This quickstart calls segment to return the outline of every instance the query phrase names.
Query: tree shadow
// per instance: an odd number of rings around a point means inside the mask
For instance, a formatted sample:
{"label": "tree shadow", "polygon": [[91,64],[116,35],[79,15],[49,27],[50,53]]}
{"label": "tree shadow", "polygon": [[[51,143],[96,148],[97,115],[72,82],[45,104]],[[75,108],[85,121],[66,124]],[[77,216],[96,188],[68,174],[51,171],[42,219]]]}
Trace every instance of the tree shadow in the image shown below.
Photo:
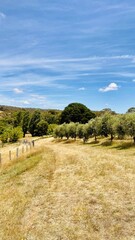
{"label": "tree shadow", "polygon": [[115,149],[122,150],[131,148],[135,148],[135,143],[131,142],[126,142],[122,143],[118,144],[120,145],[114,146]]}
{"label": "tree shadow", "polygon": [[107,147],[109,146],[113,146],[114,143],[111,141],[109,140],[107,140],[103,142],[99,145]]}
{"label": "tree shadow", "polygon": [[100,141],[96,140],[97,141],[94,140],[90,142],[86,142],[83,144],[88,145],[95,145],[92,147],[96,146],[100,146]]}
{"label": "tree shadow", "polygon": [[67,139],[63,141],[63,144],[68,144],[77,142],[76,141],[76,139]]}

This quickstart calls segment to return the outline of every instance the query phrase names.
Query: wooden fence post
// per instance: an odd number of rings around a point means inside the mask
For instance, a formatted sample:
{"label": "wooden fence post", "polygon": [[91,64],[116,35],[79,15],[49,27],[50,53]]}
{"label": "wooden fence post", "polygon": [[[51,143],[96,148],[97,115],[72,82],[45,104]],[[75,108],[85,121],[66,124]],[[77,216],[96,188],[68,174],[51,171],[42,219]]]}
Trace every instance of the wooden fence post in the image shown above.
{"label": "wooden fence post", "polygon": [[28,145],[26,143],[26,151],[28,151]]}
{"label": "wooden fence post", "polygon": [[31,142],[29,142],[30,150],[31,148]]}
{"label": "wooden fence post", "polygon": [[18,159],[19,155],[19,149],[17,147],[16,152],[16,156]]}
{"label": "wooden fence post", "polygon": [[24,152],[24,147],[22,145],[22,155]]}
{"label": "wooden fence post", "polygon": [[35,141],[33,139],[32,142],[33,148],[35,145]]}
{"label": "wooden fence post", "polygon": [[11,149],[9,152],[9,160],[11,160]]}

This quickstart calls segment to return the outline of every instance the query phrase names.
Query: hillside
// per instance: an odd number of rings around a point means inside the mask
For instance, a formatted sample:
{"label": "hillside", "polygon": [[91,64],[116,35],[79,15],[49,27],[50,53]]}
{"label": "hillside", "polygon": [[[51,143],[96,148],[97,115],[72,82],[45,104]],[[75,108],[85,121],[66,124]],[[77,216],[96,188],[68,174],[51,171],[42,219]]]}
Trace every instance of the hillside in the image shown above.
{"label": "hillside", "polygon": [[[25,110],[30,111],[28,112],[33,113],[37,108],[24,108],[12,106],[0,105],[0,114],[4,113],[7,114]],[[55,112],[58,113],[56,112],[61,112],[61,110],[55,109],[40,109],[38,108],[41,112]]]}
{"label": "hillside", "polygon": [[134,206],[135,202],[135,159],[134,148],[123,150],[113,147],[105,147],[93,144],[83,144],[79,141],[55,141],[51,138],[41,140],[36,144],[42,148],[37,155],[24,159],[9,166],[1,168],[0,183],[0,239],[5,240],[16,240],[21,239],[26,240],[52,240],[56,239],[71,240],[119,240],[130,240],[135,238],[134,225],[135,227],[135,210]]}

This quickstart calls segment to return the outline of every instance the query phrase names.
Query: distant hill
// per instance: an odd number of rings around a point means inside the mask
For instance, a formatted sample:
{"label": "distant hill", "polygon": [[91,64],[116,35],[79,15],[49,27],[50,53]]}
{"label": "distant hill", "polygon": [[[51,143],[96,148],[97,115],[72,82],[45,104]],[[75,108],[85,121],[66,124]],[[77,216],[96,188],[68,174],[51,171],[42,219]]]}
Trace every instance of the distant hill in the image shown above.
{"label": "distant hill", "polygon": [[[61,113],[62,111],[63,110],[55,109],[49,109],[33,108],[24,108],[12,106],[0,105],[0,119],[3,116],[9,115],[15,112],[21,111],[25,111],[26,110],[30,112],[31,113],[33,113],[36,109],[37,111],[37,109],[41,111],[41,113],[45,113],[49,112],[50,114],[54,114],[54,115],[58,113]],[[96,116],[99,116],[105,113],[105,112],[109,112],[113,114],[117,114],[117,113],[108,108],[103,109],[98,111],[96,110],[92,110],[93,114],[94,112]]]}
{"label": "distant hill", "polygon": [[57,113],[62,111],[61,110],[55,109],[48,109],[34,108],[24,108],[12,106],[0,105],[0,114],[7,113],[12,113],[18,111],[22,111],[26,110],[32,113],[33,112],[38,109],[39,110],[42,112],[49,112],[53,114],[53,113]]}

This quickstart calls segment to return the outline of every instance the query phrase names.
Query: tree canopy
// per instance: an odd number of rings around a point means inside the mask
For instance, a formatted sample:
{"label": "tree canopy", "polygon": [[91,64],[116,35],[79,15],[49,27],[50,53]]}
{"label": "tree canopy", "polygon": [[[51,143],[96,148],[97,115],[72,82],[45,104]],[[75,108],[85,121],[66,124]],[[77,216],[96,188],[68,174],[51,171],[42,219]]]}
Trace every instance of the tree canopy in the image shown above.
{"label": "tree canopy", "polygon": [[90,119],[95,118],[95,114],[89,109],[84,105],[80,103],[72,103],[70,104],[66,107],[65,108],[63,111],[61,115],[61,123],[62,123],[66,122],[64,123],[76,122],[83,123],[83,124],[88,122]]}
{"label": "tree canopy", "polygon": [[132,107],[128,109],[127,112],[127,113],[131,113],[135,112],[135,107]]}

